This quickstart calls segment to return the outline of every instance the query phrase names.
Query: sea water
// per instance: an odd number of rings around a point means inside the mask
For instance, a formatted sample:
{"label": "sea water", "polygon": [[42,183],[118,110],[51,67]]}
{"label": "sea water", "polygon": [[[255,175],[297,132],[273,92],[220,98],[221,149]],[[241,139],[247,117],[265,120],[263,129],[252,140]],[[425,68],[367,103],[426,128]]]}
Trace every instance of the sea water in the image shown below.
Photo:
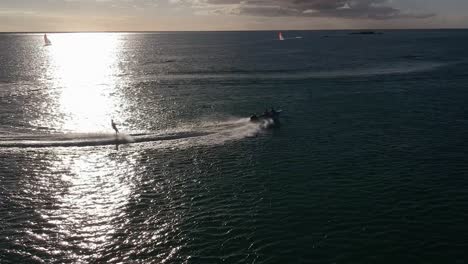
{"label": "sea water", "polygon": [[[467,259],[468,158],[468,30],[425,30],[421,31],[386,31],[377,35],[352,35],[347,31],[283,31],[286,40],[279,41],[275,32],[49,33],[52,45],[44,46],[43,34],[0,34],[0,263],[464,263]],[[281,125],[271,129],[249,122],[249,116],[272,108],[281,109]],[[111,118],[118,124],[119,135],[112,130]]]}

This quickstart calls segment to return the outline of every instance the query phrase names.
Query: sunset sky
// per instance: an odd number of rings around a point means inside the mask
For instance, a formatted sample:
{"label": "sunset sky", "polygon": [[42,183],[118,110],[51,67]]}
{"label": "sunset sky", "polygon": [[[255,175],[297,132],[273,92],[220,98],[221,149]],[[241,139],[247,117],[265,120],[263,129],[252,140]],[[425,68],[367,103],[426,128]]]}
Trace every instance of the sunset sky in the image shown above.
{"label": "sunset sky", "polygon": [[301,0],[0,0],[0,32],[32,31],[45,32],[62,31],[121,31],[212,30],[258,30],[291,29],[338,29],[373,28],[468,28],[468,1],[463,0]]}

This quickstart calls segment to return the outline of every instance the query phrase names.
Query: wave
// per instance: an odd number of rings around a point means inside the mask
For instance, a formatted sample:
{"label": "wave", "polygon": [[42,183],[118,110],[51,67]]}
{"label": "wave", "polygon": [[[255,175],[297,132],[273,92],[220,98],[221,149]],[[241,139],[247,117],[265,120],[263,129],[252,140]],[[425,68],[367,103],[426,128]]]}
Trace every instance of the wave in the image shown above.
{"label": "wave", "polygon": [[339,78],[360,77],[364,77],[384,75],[397,75],[431,71],[449,65],[448,63],[426,62],[417,62],[413,63],[403,63],[386,66],[355,69],[349,69],[325,71],[321,70],[316,71],[304,69],[290,70],[281,71],[283,70],[254,70],[250,71],[246,70],[222,71],[199,71],[175,72],[157,76],[157,79],[241,79],[295,79],[299,80],[304,79],[324,79]]}
{"label": "wave", "polygon": [[0,148],[34,148],[57,147],[75,147],[96,146],[117,145],[141,143],[159,143],[164,142],[169,143],[168,146],[173,146],[190,143],[199,144],[219,144],[231,140],[253,136],[266,126],[263,124],[254,124],[249,122],[248,118],[243,118],[226,121],[212,122],[204,122],[198,125],[182,126],[176,129],[156,132],[134,133],[127,134],[93,133],[39,134],[8,134],[0,136]]}
{"label": "wave", "polygon": [[141,64],[145,65],[149,65],[164,64],[172,63],[176,62],[176,59],[162,59],[158,60],[154,60],[146,61]]}

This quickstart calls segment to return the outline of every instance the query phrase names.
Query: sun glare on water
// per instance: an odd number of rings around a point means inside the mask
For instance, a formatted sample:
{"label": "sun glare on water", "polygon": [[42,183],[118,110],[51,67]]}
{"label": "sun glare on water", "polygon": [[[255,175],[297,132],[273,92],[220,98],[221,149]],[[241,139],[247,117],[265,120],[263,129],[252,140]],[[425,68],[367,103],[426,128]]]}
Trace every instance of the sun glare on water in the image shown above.
{"label": "sun glare on water", "polygon": [[49,82],[48,88],[53,91],[56,111],[60,117],[59,122],[53,120],[54,125],[61,130],[79,132],[99,132],[107,129],[111,118],[120,104],[119,98],[116,94],[117,77],[119,73],[119,61],[121,50],[121,44],[120,35],[114,34],[82,33],[74,33],[72,34],[53,34],[50,38],[53,44],[45,48],[49,63],[46,77]]}

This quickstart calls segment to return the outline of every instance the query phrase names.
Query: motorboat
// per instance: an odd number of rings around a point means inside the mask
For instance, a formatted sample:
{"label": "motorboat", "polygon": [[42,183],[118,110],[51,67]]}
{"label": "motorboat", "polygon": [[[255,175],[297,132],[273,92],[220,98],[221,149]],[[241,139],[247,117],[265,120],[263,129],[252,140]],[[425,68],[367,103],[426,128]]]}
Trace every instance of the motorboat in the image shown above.
{"label": "motorboat", "polygon": [[276,110],[272,109],[271,111],[265,111],[263,114],[259,115],[253,114],[250,118],[250,122],[260,124],[266,128],[277,127],[281,124],[280,123],[279,117],[282,110]]}

